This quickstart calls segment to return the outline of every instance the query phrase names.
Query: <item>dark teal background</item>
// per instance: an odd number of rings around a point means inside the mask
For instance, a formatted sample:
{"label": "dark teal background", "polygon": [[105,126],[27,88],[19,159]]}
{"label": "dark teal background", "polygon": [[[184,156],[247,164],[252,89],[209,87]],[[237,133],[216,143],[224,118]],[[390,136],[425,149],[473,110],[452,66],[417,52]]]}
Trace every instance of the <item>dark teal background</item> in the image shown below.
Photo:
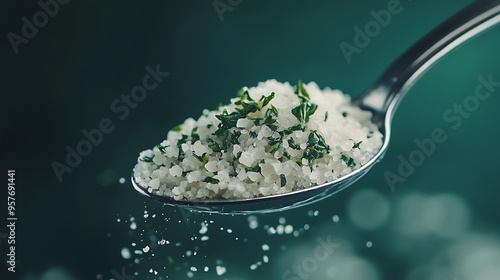
{"label": "dark teal background", "polygon": [[[213,109],[220,102],[226,103],[243,86],[251,86],[271,78],[294,83],[299,79],[339,89],[354,97],[362,93],[395,58],[422,36],[472,1],[403,0],[401,12],[348,63],[339,47],[340,42],[353,43],[356,26],[362,28],[373,19],[369,11],[386,9],[388,1],[244,1],[224,14],[222,22],[210,1],[73,1],[61,7],[59,13],[15,54],[6,36],[10,32],[20,33],[22,16],[30,17],[41,8],[33,0],[4,4],[1,10],[2,58],[0,128],[3,171],[17,169],[17,273],[10,274],[3,265],[0,279],[55,280],[113,278],[112,270],[138,271],[137,279],[156,279],[149,269],[158,270],[157,279],[185,279],[191,265],[199,268],[192,279],[282,279],[283,272],[312,254],[317,245],[316,238],[330,236],[351,254],[370,262],[379,278],[355,274],[364,270],[344,264],[340,252],[326,262],[337,267],[337,276],[329,277],[324,263],[310,275],[312,279],[473,279],[450,268],[449,259],[441,260],[449,248],[464,243],[470,235],[478,237],[470,252],[480,250],[483,240],[493,252],[488,259],[500,262],[498,246],[500,230],[498,168],[500,130],[498,112],[500,87],[454,131],[443,118],[444,112],[474,93],[479,76],[493,75],[493,80],[500,81],[500,28],[493,28],[448,55],[423,76],[408,93],[394,117],[391,144],[385,158],[363,179],[338,195],[305,208],[259,216],[259,229],[249,230],[247,217],[191,214],[188,221],[176,208],[164,207],[137,194],[131,187],[129,177],[139,152],[160,142],[170,128],[191,116],[199,116],[204,108]],[[403,235],[399,231],[399,204],[406,197],[418,193],[424,195],[449,194],[463,201],[470,218],[466,232],[453,238],[445,238],[428,233]],[[414,139],[430,138],[433,128],[443,128],[449,137],[413,174],[391,191],[383,175],[387,171],[397,173],[400,155],[405,158],[416,149]],[[116,127],[71,173],[65,173],[59,183],[50,165],[55,161],[64,163],[67,145],[74,147],[84,138],[80,130],[97,128],[102,118],[110,118]],[[390,208],[389,218],[379,227],[371,230],[360,228],[350,217],[349,205],[358,192],[367,189],[378,192]],[[146,65],[157,66],[171,74],[122,120],[109,108],[112,102],[142,82]],[[120,251],[124,246],[132,250],[156,243],[151,237],[168,239],[173,244],[155,249],[155,257],[142,254],[140,264],[121,258]],[[298,237],[268,235],[263,225],[276,226],[281,216],[296,229],[308,224],[310,228]],[[270,244],[269,262],[252,271],[249,266],[262,259],[261,244]],[[213,219],[206,243],[199,240],[200,222]],[[474,279],[500,279],[500,275],[480,267]],[[221,260],[227,271],[224,277],[217,278],[215,271],[216,260]],[[369,221],[378,208],[368,201],[364,210]],[[139,228],[131,231],[127,222],[130,216],[134,216]],[[73,276],[49,276],[61,267]],[[144,210],[158,215],[156,219],[142,218]],[[7,251],[6,242],[3,238],[0,247],[3,260]],[[188,257],[185,253],[197,246],[199,255]],[[2,204],[0,220],[5,221],[6,205]],[[340,216],[340,223],[332,223],[332,215]],[[310,210],[319,211],[318,217],[307,215]],[[425,274],[411,274],[425,266]],[[127,179],[125,185],[117,182],[122,176]],[[373,241],[372,249],[365,246],[367,241]],[[209,273],[202,272],[204,266],[209,266]],[[447,219],[453,219],[455,213],[448,213]],[[1,194],[5,202],[6,186]]]}

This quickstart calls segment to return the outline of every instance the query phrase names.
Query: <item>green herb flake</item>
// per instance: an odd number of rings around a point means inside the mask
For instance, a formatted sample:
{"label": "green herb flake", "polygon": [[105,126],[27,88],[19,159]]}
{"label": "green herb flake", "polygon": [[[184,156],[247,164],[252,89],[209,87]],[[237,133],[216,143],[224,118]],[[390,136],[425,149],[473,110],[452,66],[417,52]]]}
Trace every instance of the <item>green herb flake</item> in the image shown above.
{"label": "green herb flake", "polygon": [[348,113],[347,115],[347,112],[343,111],[345,112],[342,112],[342,116],[345,117],[347,117]]}
{"label": "green herb flake", "polygon": [[255,138],[259,135],[254,131],[250,131],[249,134],[249,135],[251,138]]}
{"label": "green herb flake", "polygon": [[236,127],[237,121],[241,118],[241,114],[237,112],[234,112],[230,114],[228,114],[227,110],[225,110],[220,114],[216,115],[216,118],[220,120],[220,122],[218,126],[218,128],[215,133],[216,136],[221,136],[228,130],[232,128]]}
{"label": "green herb flake", "polygon": [[299,96],[303,101],[306,101],[310,99],[309,95],[303,85],[302,81],[299,80],[297,84],[295,94]]}
{"label": "green herb flake", "polygon": [[293,138],[289,138],[288,141],[289,147],[296,150],[300,150],[301,149],[299,144],[295,143],[294,139]]}
{"label": "green herb flake", "polygon": [[356,143],[355,142],[352,148],[353,149],[357,148],[360,149],[359,146],[362,142],[361,140],[360,142]]}
{"label": "green herb flake", "polygon": [[155,156],[148,157],[150,156],[145,156],[139,160],[142,160],[140,161],[147,162],[152,162],[154,157]]}
{"label": "green herb flake", "polygon": [[211,177],[207,177],[202,181],[204,182],[214,184],[218,184],[220,181],[218,179]]}
{"label": "green herb flake", "polygon": [[179,132],[183,129],[182,128],[180,124],[176,126],[171,129],[172,130],[170,131]]}
{"label": "green herb flake", "polygon": [[287,182],[286,177],[284,174],[281,174],[280,177],[281,187],[285,186]]}
{"label": "green herb flake", "polygon": [[200,136],[197,133],[197,131],[198,127],[194,127],[191,132],[191,136],[192,142],[193,143],[199,140],[200,140]]}
{"label": "green herb flake", "polygon": [[222,150],[219,144],[213,140],[212,139],[208,139],[208,145],[210,149],[214,152],[220,152]]}
{"label": "green herb flake", "polygon": [[301,102],[298,106],[293,108],[291,111],[294,116],[303,124],[308,123],[309,121],[310,116],[313,115],[316,110],[318,106],[315,104],[307,102]]}
{"label": "green herb flake", "polygon": [[321,158],[330,152],[330,148],[321,134],[314,130],[310,132],[308,138],[307,147],[303,155],[303,158],[307,159],[311,170],[314,165],[314,161]]}
{"label": "green herb flake", "polygon": [[328,118],[328,111],[326,111],[325,114],[324,118],[324,122],[326,122]]}
{"label": "green herb flake", "polygon": [[281,142],[277,142],[272,145],[271,146],[269,149],[269,153],[274,153],[280,148],[281,144]]}
{"label": "green herb flake", "polygon": [[165,148],[167,148],[159,144],[155,146],[157,147],[155,148],[158,148],[159,149],[161,153],[165,153]]}
{"label": "green herb flake", "polygon": [[259,165],[258,164],[254,167],[249,167],[245,168],[245,171],[248,172],[255,172],[260,173],[261,171],[261,169]]}
{"label": "green herb flake", "polygon": [[260,100],[264,101],[262,103],[262,107],[260,108],[262,108],[269,104],[269,103],[275,96],[275,92],[272,92],[269,96],[265,97],[266,96],[262,96]]}
{"label": "green herb flake", "polygon": [[239,112],[245,115],[249,114],[247,113],[256,112],[258,109],[258,105],[250,96],[248,92],[249,91],[245,91],[238,101],[235,102],[235,105],[241,105],[242,107],[242,109],[237,109]]}
{"label": "green herb flake", "polygon": [[188,139],[188,135],[183,134],[181,138],[177,142],[177,147],[179,151],[177,159],[180,161],[184,159],[185,155],[184,151],[182,149],[182,144],[185,144],[187,139]]}
{"label": "green herb flake", "polygon": [[202,158],[202,161],[204,165],[209,161],[209,156],[205,154],[204,154]]}
{"label": "green herb flake", "polygon": [[241,98],[243,95],[245,91],[244,89],[243,91],[243,87],[242,89],[238,90],[237,94],[238,95],[236,96]]}
{"label": "green herb flake", "polygon": [[342,153],[341,158],[345,163],[346,163],[348,167],[355,167],[356,165],[356,164],[353,158],[350,157],[343,154]]}

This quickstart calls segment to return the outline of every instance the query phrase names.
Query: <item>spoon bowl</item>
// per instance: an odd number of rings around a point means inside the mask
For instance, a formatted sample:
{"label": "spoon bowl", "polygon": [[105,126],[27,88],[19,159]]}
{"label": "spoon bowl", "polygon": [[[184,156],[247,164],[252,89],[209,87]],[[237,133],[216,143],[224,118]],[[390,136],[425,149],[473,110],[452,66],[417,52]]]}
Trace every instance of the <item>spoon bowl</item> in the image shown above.
{"label": "spoon bowl", "polygon": [[148,192],[146,188],[137,183],[133,175],[131,181],[133,186],[139,193],[168,205],[179,207],[184,210],[234,215],[235,214],[263,213],[281,211],[306,205],[328,197],[346,188],[364,176],[374,165],[382,159],[389,145],[391,122],[396,109],[403,97],[415,82],[435,63],[446,54],[468,40],[500,22],[500,0],[480,0],[473,3],[443,23],[420,40],[394,61],[391,65],[367,91],[352,102],[357,106],[372,113],[372,120],[378,127],[383,137],[383,146],[371,160],[363,166],[349,174],[327,183],[287,193],[246,199],[189,201],[175,200],[170,197],[156,195]]}

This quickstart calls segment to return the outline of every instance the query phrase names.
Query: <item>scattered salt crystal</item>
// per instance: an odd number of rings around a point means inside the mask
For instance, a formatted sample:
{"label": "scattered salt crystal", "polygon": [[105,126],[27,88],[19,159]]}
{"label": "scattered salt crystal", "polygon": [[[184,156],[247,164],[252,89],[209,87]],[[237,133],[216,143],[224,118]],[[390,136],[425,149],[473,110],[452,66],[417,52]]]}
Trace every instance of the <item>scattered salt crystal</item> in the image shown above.
{"label": "scattered salt crystal", "polygon": [[226,272],[226,268],[222,266],[216,266],[216,271],[217,275],[221,276],[222,275]]}
{"label": "scattered salt crystal", "polygon": [[131,258],[131,254],[128,248],[124,247],[123,249],[122,247],[121,254],[124,259],[129,259]]}

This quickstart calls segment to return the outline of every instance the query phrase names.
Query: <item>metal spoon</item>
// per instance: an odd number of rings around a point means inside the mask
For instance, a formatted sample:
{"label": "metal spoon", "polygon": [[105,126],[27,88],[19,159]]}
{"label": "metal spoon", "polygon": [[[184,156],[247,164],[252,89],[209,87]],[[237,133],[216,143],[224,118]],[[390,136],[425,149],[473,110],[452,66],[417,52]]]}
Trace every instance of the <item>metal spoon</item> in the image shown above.
{"label": "metal spoon", "polygon": [[500,22],[500,0],[482,0],[473,3],[443,23],[415,44],[396,60],[368,90],[353,102],[360,107],[373,113],[372,119],[378,126],[384,137],[384,141],[381,149],[368,163],[350,174],[328,183],[288,193],[248,199],[232,200],[179,201],[169,197],[160,196],[150,193],[143,187],[136,183],[133,176],[131,181],[137,191],[146,196],[166,204],[179,207],[183,210],[229,214],[262,213],[280,211],[306,205],[328,197],[354,183],[369,171],[373,165],[382,159],[388,147],[391,132],[390,128],[393,115],[399,103],[405,94],[422,74],[447,53],[476,35]]}

